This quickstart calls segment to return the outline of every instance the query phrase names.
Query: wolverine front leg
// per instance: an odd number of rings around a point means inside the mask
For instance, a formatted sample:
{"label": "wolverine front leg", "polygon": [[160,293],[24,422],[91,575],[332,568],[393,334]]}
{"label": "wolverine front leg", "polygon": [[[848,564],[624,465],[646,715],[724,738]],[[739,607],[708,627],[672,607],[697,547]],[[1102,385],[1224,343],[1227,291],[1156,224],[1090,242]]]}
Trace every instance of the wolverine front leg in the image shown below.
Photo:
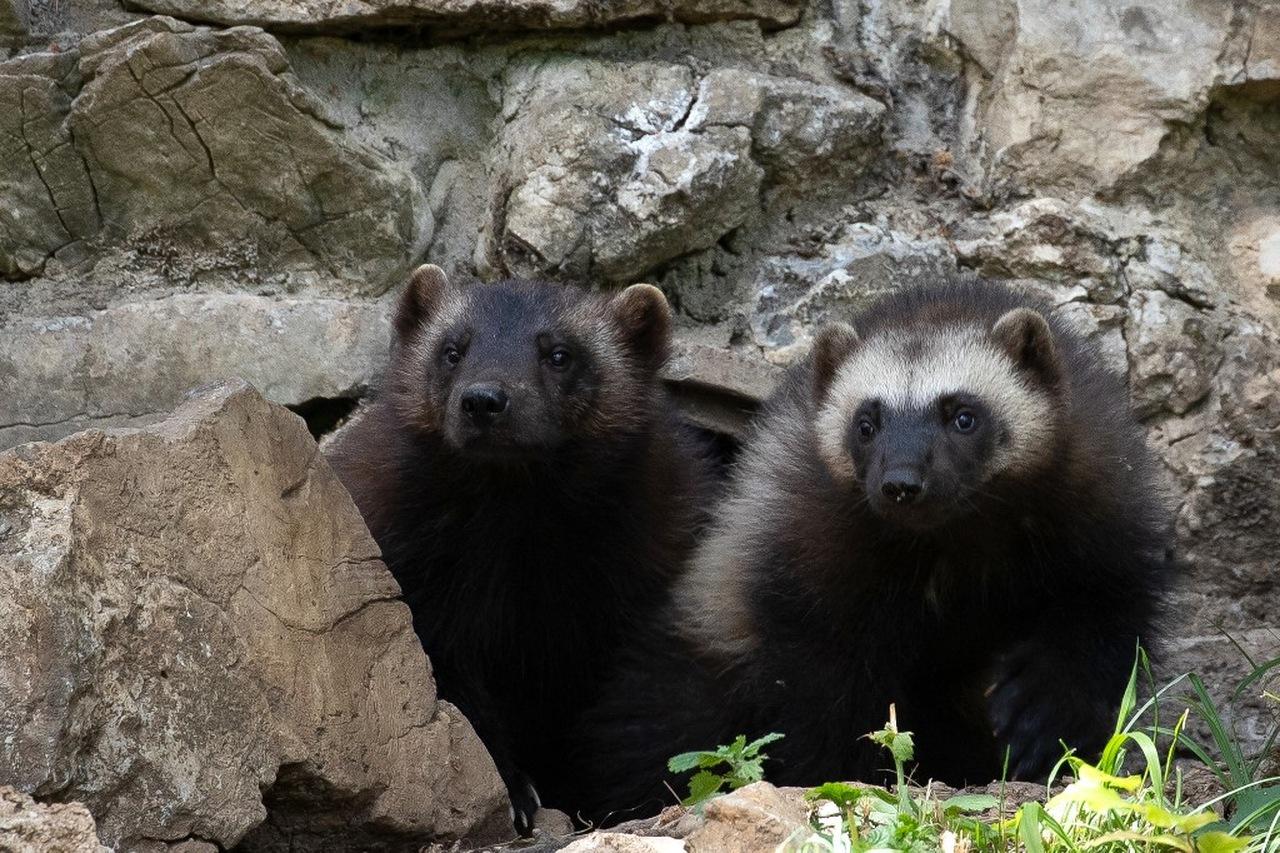
{"label": "wolverine front leg", "polygon": [[1122,631],[1090,635],[1087,624],[1021,641],[999,660],[986,701],[1001,760],[1008,754],[1007,779],[1043,782],[1057,761],[1064,756],[1064,744],[1085,761],[1095,762],[1115,727],[1115,717],[1133,664],[1136,636]]}
{"label": "wolverine front leg", "polygon": [[511,805],[511,817],[516,830],[522,836],[532,835],[534,816],[542,805],[532,780],[518,765],[512,735],[498,711],[498,705],[488,689],[476,678],[459,674],[443,660],[435,669],[439,697],[453,703],[469,721],[489,753],[507,789]]}

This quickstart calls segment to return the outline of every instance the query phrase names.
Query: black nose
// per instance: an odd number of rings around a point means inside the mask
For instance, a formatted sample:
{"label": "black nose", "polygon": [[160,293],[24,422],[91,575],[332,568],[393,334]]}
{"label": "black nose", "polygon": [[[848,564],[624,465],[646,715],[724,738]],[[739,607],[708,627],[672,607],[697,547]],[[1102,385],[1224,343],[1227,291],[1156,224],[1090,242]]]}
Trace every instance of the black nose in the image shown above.
{"label": "black nose", "polygon": [[487,425],[508,409],[509,397],[500,385],[489,383],[477,383],[466,388],[461,397],[461,409],[476,425]]}
{"label": "black nose", "polygon": [[897,469],[887,472],[883,479],[881,489],[884,496],[899,504],[909,503],[917,499],[922,490],[922,480],[919,472],[909,469]]}

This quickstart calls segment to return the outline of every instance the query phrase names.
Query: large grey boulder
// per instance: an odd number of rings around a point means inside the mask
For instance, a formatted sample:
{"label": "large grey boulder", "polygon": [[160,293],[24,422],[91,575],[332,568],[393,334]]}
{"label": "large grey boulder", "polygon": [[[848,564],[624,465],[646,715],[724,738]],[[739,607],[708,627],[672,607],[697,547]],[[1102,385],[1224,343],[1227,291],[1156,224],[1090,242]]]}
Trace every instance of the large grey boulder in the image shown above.
{"label": "large grey boulder", "polygon": [[0,648],[0,780],[38,798],[82,801],[96,817],[102,841],[125,851],[188,840],[259,849],[402,847],[437,840],[500,837],[508,825],[506,793],[482,744],[455,708],[437,700],[429,666],[397,589],[350,498],[329,469],[300,419],[238,382],[205,389],[166,420],[149,428],[83,432],[56,444],[29,444],[0,454]]}
{"label": "large grey boulder", "polygon": [[523,66],[510,73],[504,101],[505,125],[496,158],[492,193],[497,204],[484,247],[489,264],[523,275],[553,274],[625,280],[678,255],[706,247],[743,222],[756,208],[763,171],[751,158],[750,132],[744,127],[712,127],[696,131],[685,126],[697,92],[688,67],[647,62],[622,63],[570,60]]}
{"label": "large grey boulder", "polygon": [[86,36],[74,52],[20,57],[0,65],[0,118],[5,157],[0,162],[0,185],[12,185],[19,207],[0,214],[0,273],[16,278],[40,272],[46,258],[73,243],[92,239],[94,247],[141,246],[140,258],[173,265],[174,255],[199,256],[208,270],[233,267],[297,284],[337,278],[355,292],[381,293],[400,278],[431,237],[431,215],[413,178],[405,170],[344,135],[316,99],[293,79],[284,51],[274,38],[252,27],[212,31],[158,16]]}
{"label": "large grey boulder", "polygon": [[518,273],[632,280],[665,261],[711,246],[761,210],[761,190],[769,183],[799,194],[839,178],[847,185],[877,153],[885,107],[873,99],[839,87],[730,68],[714,70],[698,81],[687,66],[647,62],[619,63],[584,60],[552,61],[521,65],[506,76],[504,124],[493,172],[493,209],[480,259],[492,267]]}
{"label": "large grey boulder", "polygon": [[733,68],[715,69],[702,78],[686,125],[693,130],[716,127],[746,127],[751,134],[754,158],[767,169],[771,180],[801,191],[810,191],[821,181],[846,181],[858,175],[879,153],[886,107],[880,102],[845,87]]}
{"label": "large grey boulder", "polygon": [[[1141,179],[1142,168],[1160,160],[1163,145],[1175,137],[1180,126],[1195,123],[1219,88],[1274,80],[1280,39],[1275,10],[1265,3],[1174,0],[1160,4],[1137,4],[1121,0],[1086,0],[1068,5],[1048,0],[952,0],[944,5],[947,31],[960,42],[974,66],[971,76],[975,96],[968,143],[975,157],[974,167],[994,180],[1078,197]],[[1253,59],[1253,43],[1260,48],[1259,58]]]}
{"label": "large grey boulder", "polygon": [[372,0],[154,0],[128,0],[132,7],[192,20],[228,25],[249,24],[272,29],[305,32],[349,32],[354,30],[409,26],[428,27],[448,32],[518,28],[557,29],[596,27],[633,21],[672,19],[688,23],[754,18],[774,27],[794,22],[800,16],[803,0],[613,0],[603,3],[586,0]]}

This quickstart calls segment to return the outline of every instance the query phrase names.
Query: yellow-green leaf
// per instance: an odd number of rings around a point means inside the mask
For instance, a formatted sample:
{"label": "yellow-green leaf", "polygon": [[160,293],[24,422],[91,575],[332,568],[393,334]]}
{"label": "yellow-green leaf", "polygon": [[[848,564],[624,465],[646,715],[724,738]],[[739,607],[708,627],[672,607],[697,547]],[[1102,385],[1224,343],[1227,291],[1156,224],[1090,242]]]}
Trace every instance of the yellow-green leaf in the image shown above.
{"label": "yellow-green leaf", "polygon": [[1237,837],[1224,832],[1216,831],[1210,831],[1202,834],[1195,839],[1195,853],[1236,853],[1248,847],[1252,839],[1247,836]]}

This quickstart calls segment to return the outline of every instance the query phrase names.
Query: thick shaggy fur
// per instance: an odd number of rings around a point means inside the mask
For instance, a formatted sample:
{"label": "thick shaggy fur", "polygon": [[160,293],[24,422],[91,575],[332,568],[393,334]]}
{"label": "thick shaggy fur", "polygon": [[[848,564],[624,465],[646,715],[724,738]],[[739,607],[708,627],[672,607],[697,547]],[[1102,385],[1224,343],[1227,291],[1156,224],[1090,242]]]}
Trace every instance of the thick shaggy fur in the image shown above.
{"label": "thick shaggy fur", "polygon": [[[652,619],[684,563],[705,510],[708,470],[694,439],[678,421],[658,379],[669,335],[669,309],[654,288],[611,298],[560,285],[520,281],[455,288],[435,268],[424,268],[405,294],[396,321],[396,342],[382,397],[332,452],[332,462],[362,512],[413,613],[414,625],[430,657],[441,697],[459,706],[477,729],[508,784],[522,830],[538,805],[529,780],[546,804],[568,809],[561,772],[568,726],[584,703],[590,702],[622,641]],[[467,419],[458,413],[459,387],[473,381],[500,382],[512,392],[513,420],[503,448],[468,444]],[[573,365],[562,371],[546,366],[546,342],[562,341],[573,350]],[[454,367],[440,356],[455,344],[463,353]]]}
{"label": "thick shaggy fur", "polygon": [[[1159,600],[1172,578],[1170,514],[1121,379],[1103,368],[1097,352],[1030,296],[995,284],[951,283],[890,296],[847,327],[824,330],[810,359],[794,367],[768,403],[732,478],[730,492],[679,591],[672,634],[649,638],[588,718],[582,763],[598,795],[587,812],[601,821],[636,816],[671,800],[660,782],[666,756],[777,730],[786,738],[768,748],[767,778],[779,784],[808,785],[835,780],[877,780],[890,760],[862,735],[883,725],[894,702],[901,727],[916,732],[917,778],[976,784],[999,777],[1007,748],[1010,779],[1041,779],[1062,752],[1059,740],[1094,758],[1110,731],[1138,643],[1156,642]],[[935,405],[966,393],[992,424],[986,438],[942,435],[924,457],[937,473],[950,452],[953,484],[938,515],[919,523],[867,485],[876,471],[875,444],[858,451],[857,411],[870,403]]]}

